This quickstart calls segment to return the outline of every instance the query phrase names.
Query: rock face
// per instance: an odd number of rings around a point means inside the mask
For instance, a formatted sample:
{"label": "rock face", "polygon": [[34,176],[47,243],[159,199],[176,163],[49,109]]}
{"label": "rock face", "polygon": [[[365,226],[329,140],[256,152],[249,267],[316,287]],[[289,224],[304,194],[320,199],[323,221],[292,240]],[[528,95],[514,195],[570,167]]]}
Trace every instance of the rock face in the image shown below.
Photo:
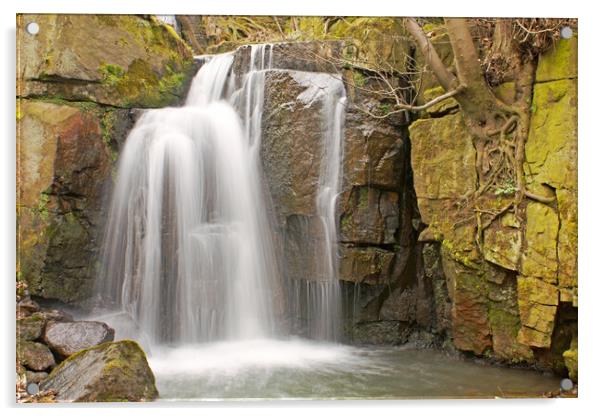
{"label": "rock face", "polygon": [[[19,15],[17,24],[18,59],[17,78],[17,166],[18,278],[27,282],[32,295],[70,303],[82,301],[91,295],[99,249],[100,233],[105,218],[103,199],[110,194],[111,174],[120,146],[134,122],[135,111],[127,108],[164,106],[178,102],[194,69],[190,50],[171,28],[154,19],[135,16],[55,15]],[[41,28],[36,36],[25,32],[25,26],[34,20]]]}
{"label": "rock face", "polygon": [[[394,123],[370,118],[357,107],[365,101],[377,106],[379,102],[377,98],[347,84],[347,108],[344,133],[343,178],[342,190],[337,211],[339,218],[339,278],[343,281],[366,287],[363,292],[372,294],[362,307],[348,309],[357,311],[366,307],[354,317],[348,316],[352,326],[362,324],[362,330],[350,331],[357,342],[367,342],[368,334],[379,334],[378,339],[388,339],[383,330],[401,325],[396,321],[385,323],[377,312],[389,293],[387,286],[396,286],[404,271],[412,242],[412,194],[405,173],[409,167],[407,138],[404,119]],[[266,71],[261,154],[264,173],[277,223],[278,238],[281,242],[285,281],[323,280],[315,259],[320,257],[323,249],[322,225],[316,211],[316,195],[324,154],[322,109],[323,103],[316,93],[336,82],[331,73],[307,71],[332,71],[334,67],[322,68],[324,61],[316,58],[320,53],[326,60],[339,52],[340,43],[273,44],[272,70]],[[235,52],[234,73],[249,66],[250,49],[242,47]],[[305,60],[296,58],[300,50],[309,48],[315,51]],[[408,337],[394,336],[396,344]],[[351,304],[358,299],[349,298]]]}
{"label": "rock face", "polygon": [[[120,107],[158,107],[175,103],[183,92],[183,83],[192,67],[192,55],[188,47],[169,26],[162,24],[153,17],[148,19],[124,15],[27,15],[19,16],[18,38],[20,57],[18,90],[21,97],[59,97],[75,101],[88,101]],[[32,36],[22,29],[33,20],[40,26],[39,34]]]}
{"label": "rock face", "polygon": [[[462,209],[468,196],[477,189],[474,145],[463,121],[462,113],[450,99],[433,108],[410,126],[414,183],[421,220],[428,227],[421,232],[419,240],[427,243],[440,242],[439,252],[450,300],[434,295],[437,317],[447,322],[444,305],[449,305],[449,326],[454,346],[459,349],[511,362],[535,362],[558,371],[571,371],[573,351],[569,346],[571,339],[576,339],[575,325],[577,300],[577,222],[576,39],[563,40],[539,59],[534,87],[531,123],[525,150],[524,170],[527,186],[531,192],[553,198],[554,202],[550,204],[526,200],[516,212],[503,212],[483,231],[474,214]],[[475,206],[484,211],[497,211],[513,201],[501,193],[494,198],[480,198]],[[425,259],[425,271],[438,262],[438,256]],[[503,85],[496,90],[504,98],[504,89],[513,86]]]}
{"label": "rock face", "polygon": [[111,171],[111,158],[110,147],[103,141],[102,120],[93,110],[40,101],[24,100],[19,103],[19,141],[18,164],[19,195],[18,218],[20,274],[28,282],[32,294],[65,301],[77,300],[89,293],[92,285],[93,272],[91,266],[97,251],[97,228],[101,218],[102,195]]}
{"label": "rock face", "polygon": [[78,321],[76,322],[52,322],[47,325],[44,335],[44,341],[52,350],[62,358],[66,358],[79,351],[88,348],[114,340],[114,330],[104,323],[91,321]]}
{"label": "rock face", "polygon": [[59,365],[40,386],[42,390],[53,390],[57,392],[56,399],[62,401],[87,402],[92,401],[104,402],[119,401],[149,401],[154,399],[158,396],[154,376],[147,363],[145,354],[135,341],[124,340],[119,342],[105,343],[95,347],[84,350],[68,358]]}

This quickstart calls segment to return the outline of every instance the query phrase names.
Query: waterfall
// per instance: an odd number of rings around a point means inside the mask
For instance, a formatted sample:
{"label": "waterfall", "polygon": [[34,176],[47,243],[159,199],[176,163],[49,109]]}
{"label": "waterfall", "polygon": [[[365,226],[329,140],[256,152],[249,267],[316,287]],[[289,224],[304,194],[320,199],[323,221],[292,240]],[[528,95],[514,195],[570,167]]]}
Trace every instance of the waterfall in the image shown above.
{"label": "waterfall", "polygon": [[[260,155],[266,71],[272,70],[273,45],[250,45],[248,70],[237,79],[233,71],[234,53],[202,57],[204,64],[194,78],[184,107],[146,110],[129,135],[120,157],[102,253],[98,290],[102,298],[129,316],[150,344],[181,344],[223,340],[241,340],[277,336],[281,276],[272,238],[273,232],[264,195]],[[339,340],[341,306],[338,276],[336,207],[340,186],[345,89],[339,76],[318,74],[326,83],[324,88],[308,84],[308,96],[321,101],[323,132],[323,151],[316,197],[316,215],[323,230],[318,255],[314,260],[318,276],[308,276],[306,291],[297,289],[307,306],[310,337],[322,340]]]}
{"label": "waterfall", "polygon": [[181,343],[266,337],[273,335],[275,323],[272,307],[273,284],[278,279],[274,256],[255,152],[257,137],[245,135],[252,123],[245,116],[244,125],[231,103],[227,102],[231,89],[229,73],[233,55],[226,54],[214,57],[201,68],[194,80],[185,106],[145,111],[128,137],[120,159],[103,250],[99,290],[103,297],[115,303],[131,316],[151,343]]}
{"label": "waterfall", "polygon": [[341,341],[342,313],[341,288],[338,278],[339,265],[338,256],[338,226],[337,211],[338,197],[341,190],[341,171],[343,156],[343,137],[346,100],[344,84],[339,77],[329,74],[319,74],[306,78],[300,77],[296,80],[309,87],[301,99],[310,101],[320,99],[322,103],[322,154],[319,179],[317,185],[315,214],[322,232],[316,243],[315,276],[308,276],[308,280],[297,280],[293,282],[292,291],[293,315],[302,320],[306,328],[302,331],[311,338],[319,340],[334,341]]}
{"label": "waterfall", "polygon": [[322,224],[324,236],[322,253],[323,257],[317,259],[319,263],[317,269],[319,274],[328,278],[315,283],[314,293],[311,297],[311,306],[315,311],[315,321],[313,331],[313,336],[319,339],[335,341],[339,340],[341,336],[341,291],[338,275],[339,266],[338,257],[338,237],[337,204],[341,186],[341,171],[343,151],[343,129],[346,98],[343,82],[338,80],[324,98],[323,117],[325,126],[324,133],[324,155],[322,160],[320,177],[316,201],[317,214]]}

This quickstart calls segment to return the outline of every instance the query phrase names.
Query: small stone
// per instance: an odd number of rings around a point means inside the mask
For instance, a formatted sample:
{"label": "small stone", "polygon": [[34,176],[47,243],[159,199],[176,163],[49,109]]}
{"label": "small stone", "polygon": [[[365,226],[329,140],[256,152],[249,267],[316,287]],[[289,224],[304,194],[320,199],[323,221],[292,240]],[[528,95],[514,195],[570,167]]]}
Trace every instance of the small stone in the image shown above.
{"label": "small stone", "polygon": [[29,316],[18,319],[16,323],[16,328],[17,338],[26,341],[33,341],[41,337],[46,323],[46,319],[44,317],[42,313],[37,312]]}
{"label": "small stone", "polygon": [[28,341],[20,341],[17,345],[17,354],[19,362],[29,369],[37,371],[42,371],[52,367],[55,365],[55,360],[53,355],[49,348],[45,345],[40,343]]}
{"label": "small stone", "polygon": [[26,374],[26,378],[28,383],[34,383],[38,384],[40,383],[48,377],[48,373],[46,372],[41,372],[27,371]]}
{"label": "small stone", "polygon": [[38,304],[30,298],[27,297],[17,303],[17,316],[28,316],[33,313],[38,312],[40,309]]}
{"label": "small stone", "polygon": [[50,310],[45,310],[41,311],[41,313],[45,318],[47,321],[66,322],[72,322],[73,320],[73,316],[68,313],[60,310],[54,309],[48,309]]}

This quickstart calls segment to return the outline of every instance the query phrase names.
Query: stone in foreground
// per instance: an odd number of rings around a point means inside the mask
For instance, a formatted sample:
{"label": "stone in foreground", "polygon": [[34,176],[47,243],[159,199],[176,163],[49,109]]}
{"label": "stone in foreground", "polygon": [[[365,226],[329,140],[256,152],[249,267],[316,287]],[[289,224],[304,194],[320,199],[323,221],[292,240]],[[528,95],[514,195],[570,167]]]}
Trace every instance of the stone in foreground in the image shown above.
{"label": "stone in foreground", "polygon": [[88,348],[107,342],[114,340],[114,330],[104,323],[92,321],[80,321],[78,322],[53,322],[48,324],[44,335],[44,339],[47,345],[56,353],[62,357],[66,358],[79,351]]}
{"label": "stone in foreground", "polygon": [[73,355],[61,363],[40,386],[42,390],[55,390],[57,401],[92,402],[150,401],[158,397],[154,376],[149,366],[144,352],[136,342],[129,340],[106,343],[82,351]]}

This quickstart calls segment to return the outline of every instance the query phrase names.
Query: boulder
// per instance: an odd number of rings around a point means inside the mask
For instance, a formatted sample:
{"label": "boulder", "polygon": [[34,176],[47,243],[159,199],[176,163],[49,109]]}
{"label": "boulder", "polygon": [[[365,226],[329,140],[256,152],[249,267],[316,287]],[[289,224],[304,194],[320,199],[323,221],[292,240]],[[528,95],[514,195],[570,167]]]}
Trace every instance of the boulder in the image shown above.
{"label": "boulder", "polygon": [[356,87],[352,89],[347,84],[349,104],[347,108],[344,132],[345,136],[343,168],[344,181],[343,185],[345,189],[356,186],[371,186],[392,191],[398,191],[404,178],[404,154],[409,144],[403,131],[384,120],[376,119],[365,114],[364,109],[374,107],[375,113],[380,103],[379,99]]}
{"label": "boulder", "polygon": [[456,348],[465,351],[471,351],[477,354],[481,354],[492,347],[491,331],[488,320],[488,304],[486,287],[483,283],[484,278],[479,275],[479,271],[461,264],[454,260],[446,248],[442,253],[442,261],[443,269],[447,279],[450,298],[452,302],[451,319],[451,325],[453,342]]}
{"label": "boulder", "polygon": [[[332,73],[338,72],[339,67],[338,63],[343,50],[343,42],[339,41],[307,41],[303,42],[291,42],[273,43],[266,46],[264,57],[264,66],[267,66],[267,59],[271,53],[271,68],[278,69],[309,72]],[[248,71],[251,65],[251,45],[243,45],[236,49],[234,56],[232,65],[234,73],[238,75],[238,83],[242,81],[241,75]],[[261,67],[261,57],[258,53],[255,57],[255,68]]]}
{"label": "boulder", "polygon": [[42,343],[27,341],[17,341],[17,358],[20,363],[30,370],[39,371],[47,370],[55,365],[55,359],[52,353],[48,347]]}
{"label": "boulder", "polygon": [[66,358],[79,351],[88,348],[114,340],[114,330],[106,324],[102,322],[88,321],[78,321],[76,322],[52,322],[47,325],[44,335],[44,340],[49,347],[62,358]]}
{"label": "boulder", "polygon": [[411,159],[416,197],[422,221],[430,227],[423,232],[422,240],[426,240],[426,233],[434,240],[442,240],[449,252],[459,261],[466,264],[476,261],[480,255],[475,243],[476,225],[475,220],[469,221],[457,202],[476,191],[477,179],[475,162],[476,154],[471,136],[465,124],[461,112],[438,118],[417,120],[409,127],[412,146]]}
{"label": "boulder", "polygon": [[[457,109],[459,106],[458,102],[453,98],[448,98],[426,109],[427,113],[434,117],[438,117],[447,114],[453,110]],[[439,87],[431,88],[423,92],[424,102],[428,102],[444,94],[446,92],[442,87],[438,86]]]}
{"label": "boulder", "polygon": [[53,370],[48,377],[40,386],[42,390],[55,390],[57,401],[94,402],[133,401],[152,401],[159,395],[155,385],[155,378],[147,362],[145,353],[136,342],[128,340],[115,342],[105,343],[82,351],[69,357]]}
{"label": "boulder", "polygon": [[46,323],[46,318],[41,312],[37,312],[27,317],[19,319],[17,319],[16,327],[17,333],[17,338],[24,341],[33,341],[41,337],[45,327]]}

